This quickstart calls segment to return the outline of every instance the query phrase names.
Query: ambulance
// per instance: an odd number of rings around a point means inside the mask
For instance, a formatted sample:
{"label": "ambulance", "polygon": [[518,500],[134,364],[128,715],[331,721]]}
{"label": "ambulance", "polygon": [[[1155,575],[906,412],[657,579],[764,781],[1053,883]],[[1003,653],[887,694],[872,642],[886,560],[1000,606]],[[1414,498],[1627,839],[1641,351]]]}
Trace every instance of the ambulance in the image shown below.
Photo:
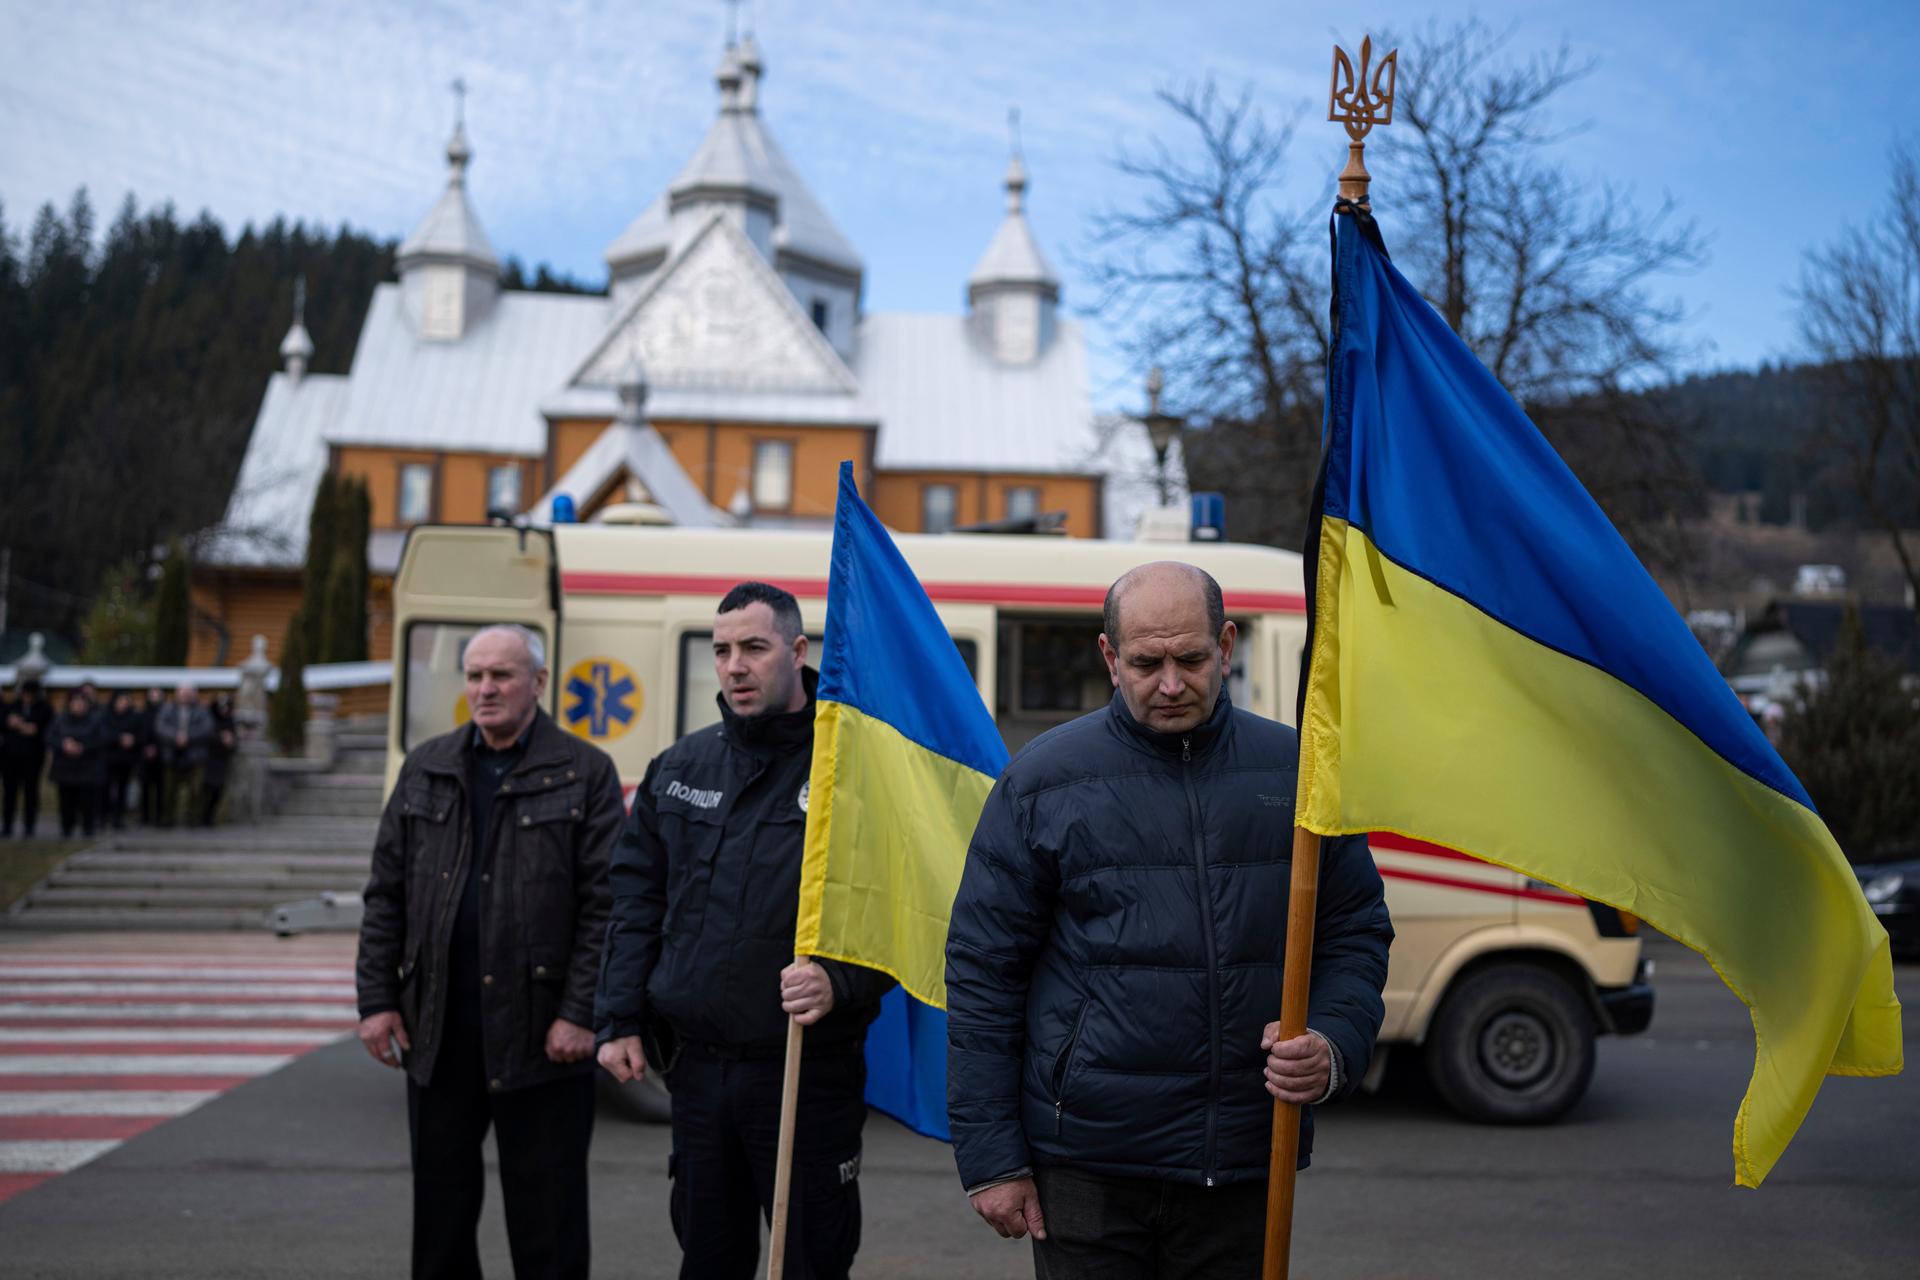
{"label": "ambulance", "polygon": [[[630,796],[652,757],[681,736],[719,719],[710,637],[716,603],[745,578],[774,582],[798,597],[818,661],[832,535],[826,530],[691,529],[603,522],[552,527],[416,525],[409,534],[393,588],[395,651],[387,774],[389,789],[408,748],[466,721],[461,655],[465,641],[486,623],[518,622],[545,637],[551,674],[547,707],[560,724],[610,753]],[[1367,1084],[1377,1087],[1389,1059],[1414,1053],[1442,1099],[1468,1118],[1497,1124],[1556,1120],[1584,1096],[1594,1068],[1596,1035],[1639,1033],[1651,1022],[1653,994],[1634,918],[1441,846],[1380,833],[1370,839],[1395,925],[1381,1036]],[[1011,751],[1053,726],[1107,705],[1113,689],[1096,645],[1106,587],[1127,569],[1152,559],[1179,558],[1201,566],[1218,580],[1239,633],[1229,683],[1235,705],[1291,723],[1307,635],[1300,555],[1275,548],[1217,542],[1129,542],[955,532],[936,536],[897,535],[896,542],[930,597]]]}

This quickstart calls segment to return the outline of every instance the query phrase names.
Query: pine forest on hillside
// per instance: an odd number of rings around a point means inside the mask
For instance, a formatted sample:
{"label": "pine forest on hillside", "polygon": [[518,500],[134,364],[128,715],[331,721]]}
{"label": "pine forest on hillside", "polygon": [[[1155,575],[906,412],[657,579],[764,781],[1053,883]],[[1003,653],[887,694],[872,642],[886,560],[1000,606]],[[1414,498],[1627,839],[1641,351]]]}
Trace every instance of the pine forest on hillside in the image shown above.
{"label": "pine forest on hillside", "polygon": [[[48,204],[23,231],[0,210],[0,546],[10,549],[9,630],[43,629],[77,646],[91,599],[130,562],[139,565],[163,553],[169,539],[190,537],[221,519],[269,376],[279,367],[278,348],[291,323],[295,279],[307,279],[305,322],[315,345],[313,372],[345,373],[375,284],[391,277],[396,244],[343,227],[332,232],[281,218],[231,237],[207,212],[185,221],[170,204],[139,210],[131,195],[102,235],[84,190],[61,212]],[[531,276],[511,258],[505,268],[506,287],[578,292],[585,288],[540,266]]]}

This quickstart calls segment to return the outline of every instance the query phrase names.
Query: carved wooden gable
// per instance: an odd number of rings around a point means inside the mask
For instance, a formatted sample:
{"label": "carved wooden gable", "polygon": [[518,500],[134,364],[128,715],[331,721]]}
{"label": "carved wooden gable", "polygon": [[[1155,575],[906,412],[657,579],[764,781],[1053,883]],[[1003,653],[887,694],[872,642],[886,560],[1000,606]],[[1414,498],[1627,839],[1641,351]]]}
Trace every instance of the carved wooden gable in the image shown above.
{"label": "carved wooden gable", "polygon": [[625,310],[573,380],[582,385],[615,385],[636,354],[654,388],[847,392],[857,389],[854,377],[743,234],[723,217],[717,215]]}

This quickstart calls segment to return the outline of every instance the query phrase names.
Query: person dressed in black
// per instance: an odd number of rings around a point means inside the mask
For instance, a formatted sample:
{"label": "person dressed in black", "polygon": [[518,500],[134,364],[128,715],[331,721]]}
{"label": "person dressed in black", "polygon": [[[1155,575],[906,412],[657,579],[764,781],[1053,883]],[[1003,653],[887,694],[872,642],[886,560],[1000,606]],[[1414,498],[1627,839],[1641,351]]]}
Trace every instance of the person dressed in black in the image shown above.
{"label": "person dressed in black", "polygon": [[232,704],[226,696],[219,696],[212,702],[209,712],[212,729],[207,744],[205,764],[202,771],[199,822],[202,827],[213,827],[226,786],[230,762],[237,743]]}
{"label": "person dressed in black", "polygon": [[144,715],[134,704],[131,694],[123,690],[114,694],[106,716],[106,781],[101,815],[102,825],[110,825],[116,830],[124,829],[132,777],[139,764],[147,727]]}
{"label": "person dressed in black", "polygon": [[138,767],[140,818],[143,825],[156,826],[160,824],[164,806],[165,770],[157,730],[157,719],[166,702],[163,689],[155,687],[148,690],[140,707],[143,731],[139,749],[139,763]]}
{"label": "person dressed in black", "polygon": [[41,777],[48,749],[48,731],[55,714],[38,681],[29,680],[22,682],[16,699],[4,712],[4,738],[0,738],[0,787],[4,788],[3,807],[0,811],[0,835],[12,835],[17,813],[23,821],[22,836],[33,838],[39,811]]}
{"label": "person dressed in black", "polygon": [[78,828],[87,838],[95,835],[97,803],[107,779],[107,724],[104,716],[82,690],[70,693],[60,714],[54,718],[47,735],[53,752],[49,778],[58,789],[61,836],[70,838]]}
{"label": "person dressed in black", "polygon": [[406,1070],[413,1176],[412,1274],[416,1277],[479,1277],[476,1233],[484,1192],[483,1139],[494,1129],[512,1264],[519,1280],[561,1280],[590,1274],[587,1158],[594,1120],[593,997],[608,909],[607,858],[623,813],[617,771],[607,754],[563,729],[539,707],[548,676],[540,638],[521,627],[484,628],[469,641],[462,657],[473,723],[415,746],[407,756],[381,820],[366,890],[357,968],[360,1040],[377,1062]]}
{"label": "person dressed in black", "polygon": [[687,1280],[743,1280],[757,1272],[760,1222],[770,1221],[788,1016],[807,1027],[800,1075],[785,1275],[800,1280],[847,1277],[859,1244],[861,1216],[858,1180],[865,1107],[864,1035],[893,979],[879,972],[826,960],[792,962],[818,677],[805,665],[808,643],[794,596],[766,583],[742,583],[722,599],[712,634],[722,722],[684,737],[650,764],[613,854],[613,904],[595,1013],[600,1063],[624,1083],[653,1068],[665,1072],[672,1102],[671,1220],[683,1253],[680,1275]]}

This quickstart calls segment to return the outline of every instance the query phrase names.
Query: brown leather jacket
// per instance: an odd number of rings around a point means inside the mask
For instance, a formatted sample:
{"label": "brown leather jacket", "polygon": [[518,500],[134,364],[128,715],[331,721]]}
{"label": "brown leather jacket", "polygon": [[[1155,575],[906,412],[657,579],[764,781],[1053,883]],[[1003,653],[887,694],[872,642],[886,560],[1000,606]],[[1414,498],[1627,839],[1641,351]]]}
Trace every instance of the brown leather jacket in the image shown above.
{"label": "brown leather jacket", "polygon": [[[510,1090],[590,1069],[592,1064],[555,1064],[545,1056],[545,1037],[555,1017],[591,1028],[595,988],[610,903],[608,867],[612,843],[624,816],[617,771],[606,753],[559,727],[545,711],[539,711],[522,761],[500,785],[487,826],[490,854],[480,896],[483,1040],[487,1077],[495,1090]],[[431,1079],[446,1016],[449,943],[472,858],[468,788],[472,728],[464,727],[421,744],[409,753],[381,819],[364,904],[356,976],[360,1015],[399,1010],[413,1045],[404,1064],[412,1080],[425,1086]]]}

